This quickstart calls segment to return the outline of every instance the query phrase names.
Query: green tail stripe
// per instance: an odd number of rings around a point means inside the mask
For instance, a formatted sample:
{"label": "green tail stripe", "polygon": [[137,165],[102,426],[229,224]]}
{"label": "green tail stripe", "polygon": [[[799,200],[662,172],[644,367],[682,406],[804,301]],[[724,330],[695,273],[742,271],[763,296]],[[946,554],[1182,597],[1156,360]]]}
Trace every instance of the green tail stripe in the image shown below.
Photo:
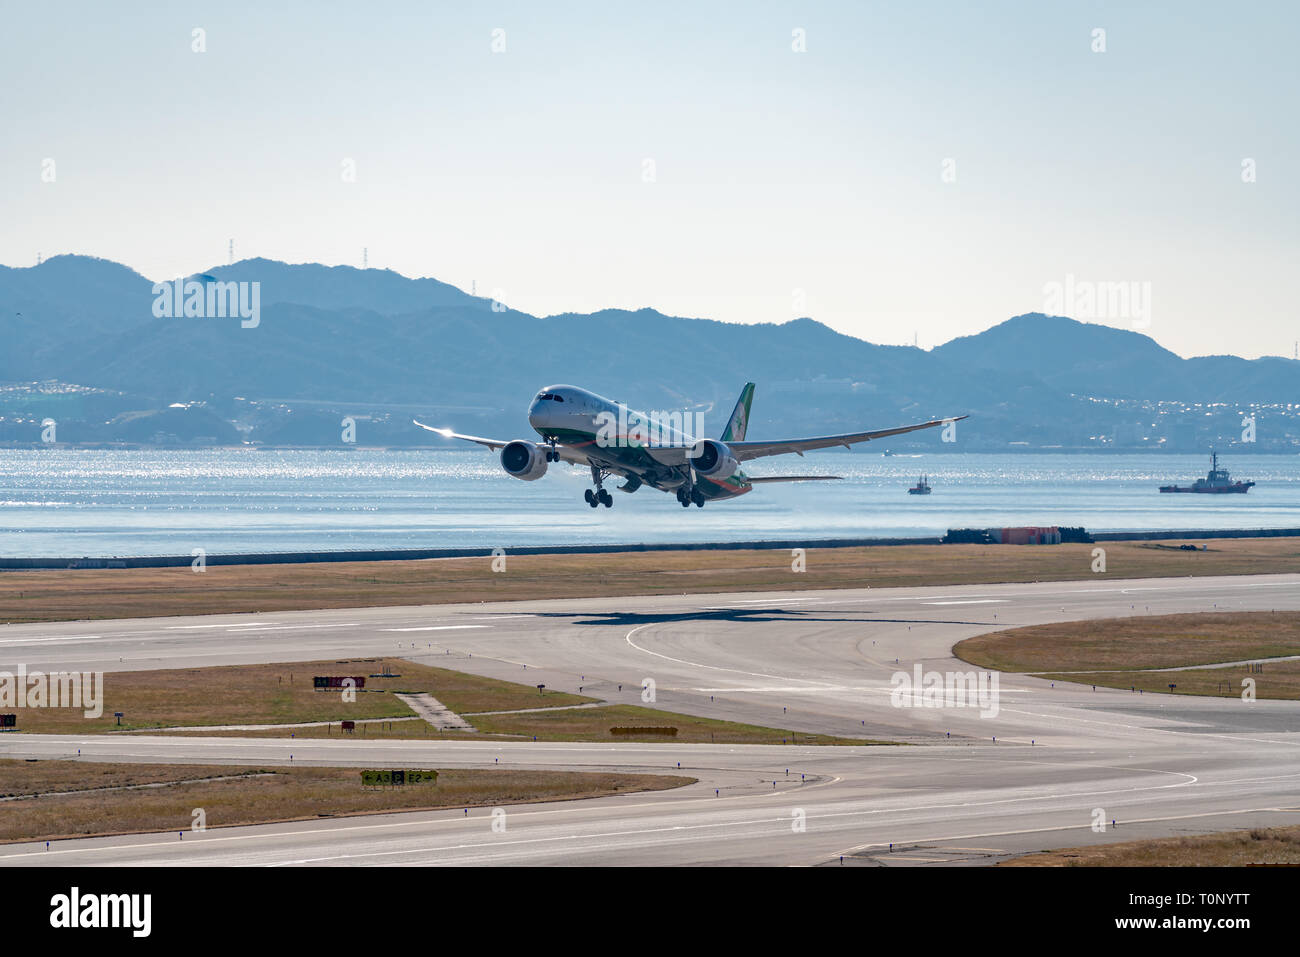
{"label": "green tail stripe", "polygon": [[745,385],[723,433],[720,438],[722,442],[733,441],[743,441],[746,436],[755,384],[751,382]]}

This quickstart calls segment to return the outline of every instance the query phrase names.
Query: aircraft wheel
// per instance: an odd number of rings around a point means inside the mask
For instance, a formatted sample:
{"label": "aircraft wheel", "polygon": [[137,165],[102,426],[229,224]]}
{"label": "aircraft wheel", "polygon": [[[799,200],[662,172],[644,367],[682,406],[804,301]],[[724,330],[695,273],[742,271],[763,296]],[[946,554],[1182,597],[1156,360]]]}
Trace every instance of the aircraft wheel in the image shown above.
{"label": "aircraft wheel", "polygon": [[586,489],[584,493],[584,499],[590,506],[595,504],[593,491],[590,489]]}
{"label": "aircraft wheel", "polygon": [[695,506],[702,508],[705,503],[703,497],[695,498]]}

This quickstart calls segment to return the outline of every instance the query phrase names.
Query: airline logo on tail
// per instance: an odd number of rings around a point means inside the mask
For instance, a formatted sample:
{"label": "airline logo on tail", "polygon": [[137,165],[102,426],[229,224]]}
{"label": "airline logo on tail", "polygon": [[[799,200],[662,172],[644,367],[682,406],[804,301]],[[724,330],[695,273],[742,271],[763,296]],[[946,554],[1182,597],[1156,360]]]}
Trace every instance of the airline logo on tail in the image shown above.
{"label": "airline logo on tail", "polygon": [[751,382],[746,384],[739,398],[726,427],[720,438],[723,442],[733,441],[739,442],[745,439],[755,385]]}

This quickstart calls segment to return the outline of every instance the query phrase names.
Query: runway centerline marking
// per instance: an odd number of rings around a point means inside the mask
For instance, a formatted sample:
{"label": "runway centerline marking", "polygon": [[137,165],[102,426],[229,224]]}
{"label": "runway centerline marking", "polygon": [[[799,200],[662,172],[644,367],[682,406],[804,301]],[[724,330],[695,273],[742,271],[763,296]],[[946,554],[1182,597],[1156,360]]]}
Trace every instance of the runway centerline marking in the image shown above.
{"label": "runway centerline marking", "polygon": [[241,634],[258,634],[266,632],[293,631],[313,629],[351,627],[357,623],[346,623],[344,624],[297,625],[285,625],[279,626],[269,625],[265,627],[248,627],[228,628],[226,633]]}
{"label": "runway centerline marking", "polygon": [[967,599],[961,600],[926,601],[921,604],[932,605],[963,605],[993,603],[1006,603],[1009,599]]}
{"label": "runway centerline marking", "polygon": [[464,625],[422,626],[418,627],[388,628],[379,629],[384,632],[423,632],[449,630],[459,630],[485,628],[491,627],[486,625],[472,624],[466,624]]}
{"label": "runway centerline marking", "polygon": [[21,639],[8,639],[0,641],[0,644],[32,644],[44,642],[85,640],[98,639],[102,637],[98,635],[82,635],[80,636],[70,636],[48,637]]}

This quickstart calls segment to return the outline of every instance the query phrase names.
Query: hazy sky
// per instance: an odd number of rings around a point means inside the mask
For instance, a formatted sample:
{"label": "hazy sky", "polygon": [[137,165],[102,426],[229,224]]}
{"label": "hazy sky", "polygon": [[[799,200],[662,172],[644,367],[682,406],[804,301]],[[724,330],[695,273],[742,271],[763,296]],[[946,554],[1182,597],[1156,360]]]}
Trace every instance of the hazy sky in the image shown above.
{"label": "hazy sky", "polygon": [[[874,342],[935,344],[1050,305],[1050,283],[1073,290],[1061,312],[1086,314],[1088,283],[1125,283],[1130,305],[1077,316],[1140,329],[1178,353],[1291,354],[1300,326],[1291,298],[1300,260],[1299,9],[1296,3],[673,3],[222,3],[4,4],[0,48],[0,262],[19,267],[64,251],[112,258],[160,280],[226,262],[230,237],[237,256],[358,265],[367,246],[370,265],[443,280],[539,314],[626,306],[740,322],[782,322],[801,314]],[[1243,161],[1252,161],[1256,182],[1243,182]],[[200,27],[207,51],[192,51]]]}

